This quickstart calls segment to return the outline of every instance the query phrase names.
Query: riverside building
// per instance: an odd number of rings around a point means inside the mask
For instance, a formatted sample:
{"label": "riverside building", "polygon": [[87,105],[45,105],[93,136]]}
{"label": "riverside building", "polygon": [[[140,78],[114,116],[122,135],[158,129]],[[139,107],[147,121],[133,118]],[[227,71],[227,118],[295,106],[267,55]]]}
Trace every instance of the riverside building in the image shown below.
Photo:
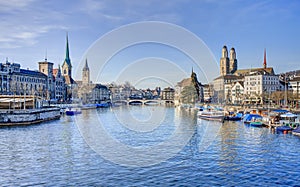
{"label": "riverside building", "polygon": [[272,67],[267,67],[266,50],[264,52],[264,56],[263,67],[261,68],[240,69],[240,70],[237,69],[238,65],[237,62],[235,49],[231,47],[230,54],[230,58],[228,58],[228,53],[227,48],[225,45],[222,49],[222,55],[220,59],[220,76],[214,79],[213,83],[214,91],[214,102],[219,102],[229,104],[251,104],[249,103],[263,104],[263,98],[265,93],[269,94],[276,91],[283,90],[279,80],[279,76],[275,74]]}

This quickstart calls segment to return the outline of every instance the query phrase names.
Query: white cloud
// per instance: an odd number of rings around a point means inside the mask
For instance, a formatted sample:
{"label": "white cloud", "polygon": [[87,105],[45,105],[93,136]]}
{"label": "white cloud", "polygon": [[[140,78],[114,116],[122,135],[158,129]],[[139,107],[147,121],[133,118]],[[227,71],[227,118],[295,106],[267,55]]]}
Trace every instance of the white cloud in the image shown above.
{"label": "white cloud", "polygon": [[1,0],[0,3],[0,12],[6,12],[18,9],[23,9],[32,3],[35,0]]}
{"label": "white cloud", "polygon": [[118,1],[104,0],[100,2],[96,0],[81,0],[81,2],[78,9],[81,13],[86,14],[92,17],[101,21],[103,20],[116,21],[121,22],[121,24],[136,21],[152,20],[156,20],[167,21],[175,23],[179,21],[179,14],[175,13],[174,8],[180,6],[180,3],[188,1],[186,0],[175,0],[171,1],[151,0],[147,1],[131,0],[122,0]]}
{"label": "white cloud", "polygon": [[7,48],[14,48],[25,47],[34,45],[38,42],[38,38],[43,34],[55,29],[66,29],[67,27],[60,24],[57,20],[64,18],[63,14],[53,10],[49,9],[44,9],[42,5],[36,3],[32,0],[16,0],[6,1],[0,0],[0,12],[2,15],[0,21],[0,48],[4,49]]}

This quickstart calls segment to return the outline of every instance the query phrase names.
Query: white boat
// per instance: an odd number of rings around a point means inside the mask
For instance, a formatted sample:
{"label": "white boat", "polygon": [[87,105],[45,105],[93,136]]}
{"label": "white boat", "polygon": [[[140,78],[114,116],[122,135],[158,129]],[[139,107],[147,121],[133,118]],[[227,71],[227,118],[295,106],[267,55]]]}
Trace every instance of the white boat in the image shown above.
{"label": "white boat", "polygon": [[81,108],[82,110],[95,109],[97,108],[97,105],[95,104],[84,104],[86,105],[82,105]]}
{"label": "white boat", "polygon": [[207,110],[202,111],[198,111],[197,116],[200,118],[208,120],[212,120],[223,121],[225,116],[223,111],[211,110]]}

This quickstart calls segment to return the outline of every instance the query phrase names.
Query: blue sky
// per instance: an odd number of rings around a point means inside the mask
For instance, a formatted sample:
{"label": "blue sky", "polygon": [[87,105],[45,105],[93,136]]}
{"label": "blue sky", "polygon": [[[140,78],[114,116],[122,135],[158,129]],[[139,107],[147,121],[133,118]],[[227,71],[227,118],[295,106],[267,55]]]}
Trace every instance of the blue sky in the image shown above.
{"label": "blue sky", "polygon": [[[256,0],[247,1],[237,0],[228,0],[224,1],[212,0],[170,0],[166,1],[156,0],[143,1],[135,0],[82,0],[66,1],[54,0],[50,1],[26,0],[12,0],[8,1],[0,0],[0,59],[3,63],[8,56],[9,61],[20,63],[23,68],[38,69],[37,62],[45,59],[46,49],[48,61],[54,62],[56,66],[63,63],[65,52],[65,40],[66,32],[69,32],[70,54],[74,69],[75,78],[80,79],[80,73],[75,73],[82,67],[80,63],[90,46],[101,37],[112,30],[124,25],[144,21],[161,21],[175,24],[188,30],[200,38],[207,46],[215,57],[218,64],[222,47],[226,44],[228,48],[235,47],[237,54],[239,68],[262,67],[264,47],[267,49],[267,59],[268,65],[274,67],[276,73],[300,69],[299,63],[300,51],[299,45],[300,41],[300,1],[296,0]],[[184,73],[174,77],[169,81],[173,84],[181,80],[191,69],[190,65],[184,65]],[[124,54],[123,58],[126,64],[132,63],[133,59]],[[169,49],[150,46],[154,51],[166,50],[166,55]],[[109,82],[110,76],[96,81]],[[138,49],[140,59],[144,50]],[[151,54],[145,53],[147,57]],[[157,52],[151,55],[158,55]],[[181,55],[177,51],[178,57]],[[163,57],[169,59],[167,55]],[[93,80],[97,76],[92,76]]]}

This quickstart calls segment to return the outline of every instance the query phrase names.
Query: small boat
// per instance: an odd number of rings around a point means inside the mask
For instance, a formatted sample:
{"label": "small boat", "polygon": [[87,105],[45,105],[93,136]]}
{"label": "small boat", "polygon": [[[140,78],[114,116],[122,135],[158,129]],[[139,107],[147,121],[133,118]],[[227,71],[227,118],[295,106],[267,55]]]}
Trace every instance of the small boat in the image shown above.
{"label": "small boat", "polygon": [[286,133],[292,130],[292,128],[288,126],[280,126],[276,127],[276,132],[279,132]]}
{"label": "small boat", "polygon": [[208,120],[213,120],[222,121],[223,123],[224,119],[224,112],[220,111],[210,110],[206,111],[198,111],[197,116],[200,118]]}
{"label": "small boat", "polygon": [[82,105],[81,109],[84,110],[93,109],[97,108],[97,105],[95,104],[84,104],[86,105]]}
{"label": "small boat", "polygon": [[262,116],[257,114],[246,114],[245,116],[244,114],[243,121],[245,124],[250,124],[251,122],[262,121]]}
{"label": "small boat", "polygon": [[237,114],[233,113],[232,115],[230,112],[228,116],[225,116],[224,120],[233,121],[238,121],[242,119],[243,115],[242,113],[235,113]]}
{"label": "small boat", "polygon": [[111,105],[110,104],[105,102],[105,103],[96,104],[97,108],[107,108]]}
{"label": "small boat", "polygon": [[249,125],[253,127],[262,127],[263,126],[263,122],[259,121],[252,121],[254,122],[250,122]]}
{"label": "small boat", "polygon": [[292,134],[295,135],[300,136],[300,125],[299,127],[293,130],[292,129]]}
{"label": "small boat", "polygon": [[77,109],[72,108],[68,108],[66,111],[66,115],[71,116],[79,114],[83,113],[82,112],[81,110],[76,108]]}

